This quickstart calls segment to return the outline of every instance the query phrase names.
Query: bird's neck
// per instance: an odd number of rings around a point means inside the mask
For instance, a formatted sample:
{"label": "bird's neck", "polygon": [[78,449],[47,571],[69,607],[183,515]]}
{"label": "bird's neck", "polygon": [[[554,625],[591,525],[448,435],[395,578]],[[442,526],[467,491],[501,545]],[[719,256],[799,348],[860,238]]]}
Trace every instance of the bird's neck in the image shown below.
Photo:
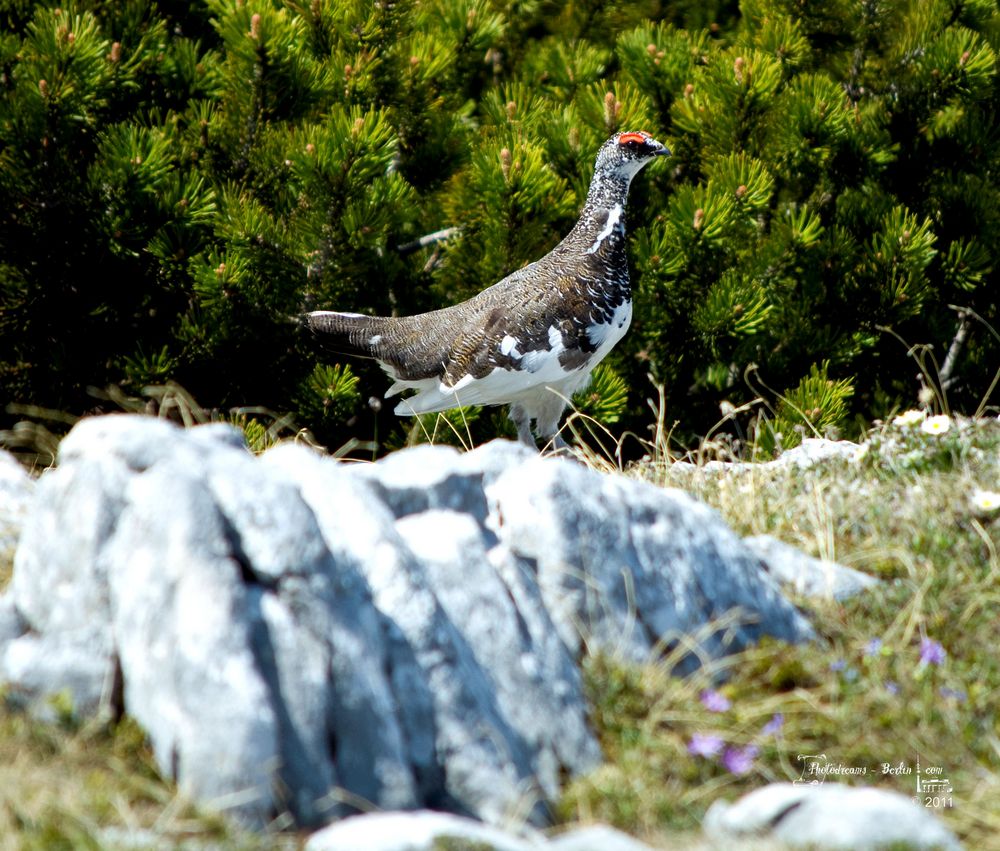
{"label": "bird's neck", "polygon": [[587,254],[599,254],[606,257],[611,253],[621,253],[624,257],[625,221],[625,211],[627,203],[630,179],[616,176],[606,176],[592,181],[585,205],[572,235],[573,242],[582,246]]}
{"label": "bird's neck", "polygon": [[616,174],[602,175],[593,179],[590,185],[584,209],[607,210],[619,205],[623,210],[627,202],[631,176],[620,176]]}

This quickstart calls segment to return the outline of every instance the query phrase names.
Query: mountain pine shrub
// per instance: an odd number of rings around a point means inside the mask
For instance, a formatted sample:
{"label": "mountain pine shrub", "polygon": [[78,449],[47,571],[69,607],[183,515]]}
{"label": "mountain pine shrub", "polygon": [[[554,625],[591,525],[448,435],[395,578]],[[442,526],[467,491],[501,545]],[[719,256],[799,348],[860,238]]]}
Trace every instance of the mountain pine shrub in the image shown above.
{"label": "mountain pine shrub", "polygon": [[[0,400],[80,414],[101,404],[88,388],[118,387],[130,394],[175,380],[209,409],[253,405],[287,413],[331,446],[354,436],[400,446],[417,424],[393,418],[390,405],[370,404],[388,385],[374,364],[319,356],[291,317],[317,307],[400,314],[436,308],[467,297],[552,248],[576,220],[599,144],[617,129],[647,128],[675,152],[636,182],[629,211],[636,312],[633,328],[579,404],[614,430],[647,433],[652,382],[666,386],[666,416],[681,442],[691,442],[720,419],[720,406],[742,405],[769,387],[742,425],[766,451],[835,426],[842,430],[917,402],[919,368],[910,346],[924,345],[939,369],[955,347],[937,399],[969,413],[980,407],[1000,364],[994,259],[1000,246],[997,56],[1000,13],[988,0],[745,0],[741,3],[580,2],[507,4],[496,0],[392,0],[388,2],[239,0],[40,3],[0,0]],[[460,420],[475,440],[498,433],[493,413]],[[452,236],[420,245],[418,238],[440,230]]]}

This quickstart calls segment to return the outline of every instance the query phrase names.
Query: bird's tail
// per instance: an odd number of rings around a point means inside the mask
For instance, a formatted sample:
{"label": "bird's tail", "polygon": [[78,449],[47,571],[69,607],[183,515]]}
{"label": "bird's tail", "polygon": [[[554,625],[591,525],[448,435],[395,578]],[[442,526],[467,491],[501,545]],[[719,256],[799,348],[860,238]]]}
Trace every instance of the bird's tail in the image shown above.
{"label": "bird's tail", "polygon": [[304,316],[305,324],[325,348],[335,353],[374,358],[379,356],[383,336],[391,319],[386,317],[370,316],[345,312],[323,311],[313,311]]}

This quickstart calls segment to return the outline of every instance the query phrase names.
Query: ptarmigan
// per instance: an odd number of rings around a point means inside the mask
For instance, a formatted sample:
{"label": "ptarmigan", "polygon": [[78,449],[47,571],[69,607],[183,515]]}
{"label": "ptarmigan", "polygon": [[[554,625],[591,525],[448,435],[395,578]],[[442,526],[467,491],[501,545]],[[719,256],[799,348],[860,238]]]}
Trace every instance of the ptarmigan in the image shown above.
{"label": "ptarmigan", "polygon": [[522,441],[535,448],[532,420],[537,434],[558,448],[564,446],[557,429],[570,396],[588,384],[592,370],[627,332],[632,315],[631,292],[625,246],[625,211],[631,179],[653,158],[670,153],[667,147],[642,131],[617,133],[600,147],[593,177],[579,220],[570,233],[546,256],[520,269],[466,301],[447,308],[413,316],[379,317],[332,311],[314,311],[305,316],[308,326],[333,350],[374,358],[394,381],[385,397],[411,389],[418,391],[399,402],[394,412],[402,416],[441,411],[461,405],[510,405],[510,416]]}

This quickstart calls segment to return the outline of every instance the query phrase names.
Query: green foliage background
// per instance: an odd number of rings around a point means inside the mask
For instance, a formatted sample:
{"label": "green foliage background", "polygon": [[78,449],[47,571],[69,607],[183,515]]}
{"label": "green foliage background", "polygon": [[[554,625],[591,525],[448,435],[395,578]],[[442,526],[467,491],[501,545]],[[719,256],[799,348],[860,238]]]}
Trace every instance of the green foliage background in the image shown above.
{"label": "green foliage background", "polygon": [[[127,393],[175,379],[206,407],[258,405],[289,412],[329,444],[403,428],[367,403],[388,385],[375,366],[358,360],[323,364],[289,316],[316,307],[401,314],[439,307],[470,295],[549,250],[574,223],[600,142],[618,129],[647,128],[675,151],[636,180],[630,211],[636,304],[635,324],[600,381],[615,398],[581,400],[618,430],[646,428],[650,376],[667,386],[667,420],[680,420],[679,436],[702,434],[718,419],[720,402],[743,403],[755,395],[746,370],[780,394],[765,444],[805,419],[821,430],[915,403],[917,369],[905,343],[932,344],[939,363],[957,329],[956,304],[988,320],[998,316],[994,264],[1000,238],[1000,131],[997,88],[998,6],[986,0],[754,0],[731,2],[472,0],[119,2],[35,3],[0,1],[0,400],[81,413],[97,404],[87,388],[120,385]],[[950,405],[972,412],[1000,366],[1000,344],[984,323],[973,322],[951,378]],[[410,245],[423,234],[457,225],[457,237],[420,250]],[[472,418],[485,437],[496,432],[499,419]]]}

